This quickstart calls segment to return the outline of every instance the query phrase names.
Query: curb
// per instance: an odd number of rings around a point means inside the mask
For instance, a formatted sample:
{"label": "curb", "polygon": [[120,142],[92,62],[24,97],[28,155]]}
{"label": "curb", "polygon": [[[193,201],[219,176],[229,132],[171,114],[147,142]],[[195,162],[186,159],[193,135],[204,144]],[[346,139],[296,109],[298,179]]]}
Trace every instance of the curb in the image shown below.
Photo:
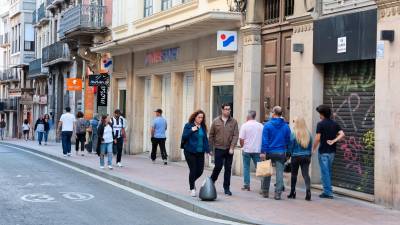
{"label": "curb", "polygon": [[174,205],[193,212],[201,215],[213,218],[220,219],[246,224],[262,225],[263,223],[246,218],[235,216],[229,215],[229,213],[222,210],[217,209],[210,207],[203,203],[194,200],[190,200],[183,197],[174,193],[167,191],[163,191],[151,185],[141,182],[136,181],[132,181],[104,172],[95,169],[60,157],[37,150],[15,144],[0,142],[0,144],[5,146],[16,147],[59,161],[83,170],[94,174],[112,181],[122,185],[128,187],[164,201]]}

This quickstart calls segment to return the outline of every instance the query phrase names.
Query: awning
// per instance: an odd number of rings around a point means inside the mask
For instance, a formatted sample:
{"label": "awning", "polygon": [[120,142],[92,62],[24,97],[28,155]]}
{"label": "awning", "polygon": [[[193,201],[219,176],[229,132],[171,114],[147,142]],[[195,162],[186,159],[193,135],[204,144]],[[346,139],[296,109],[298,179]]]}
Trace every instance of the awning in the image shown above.
{"label": "awning", "polygon": [[215,33],[219,30],[232,30],[240,28],[242,16],[240,13],[234,12],[220,12],[216,11],[214,12],[208,12],[189,19],[172,24],[167,24],[163,26],[117,40],[111,41],[95,47],[91,48],[91,51],[100,53],[105,52],[110,52],[129,49],[131,51],[139,51],[184,41],[193,39]]}

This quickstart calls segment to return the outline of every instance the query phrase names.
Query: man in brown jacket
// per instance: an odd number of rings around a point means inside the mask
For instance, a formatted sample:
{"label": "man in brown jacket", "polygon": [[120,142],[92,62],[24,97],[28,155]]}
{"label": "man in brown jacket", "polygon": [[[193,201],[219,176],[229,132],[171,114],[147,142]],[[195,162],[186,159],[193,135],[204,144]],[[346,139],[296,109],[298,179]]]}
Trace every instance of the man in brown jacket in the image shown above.
{"label": "man in brown jacket", "polygon": [[215,182],[218,178],[220,172],[224,165],[224,181],[223,185],[225,194],[228,195],[232,195],[230,188],[231,171],[232,163],[233,159],[234,149],[237,144],[239,135],[238,125],[236,120],[231,117],[231,106],[228,104],[224,104],[220,107],[222,111],[221,116],[217,117],[212,123],[209,134],[209,143],[211,148],[215,148],[215,166],[211,176],[211,179]]}

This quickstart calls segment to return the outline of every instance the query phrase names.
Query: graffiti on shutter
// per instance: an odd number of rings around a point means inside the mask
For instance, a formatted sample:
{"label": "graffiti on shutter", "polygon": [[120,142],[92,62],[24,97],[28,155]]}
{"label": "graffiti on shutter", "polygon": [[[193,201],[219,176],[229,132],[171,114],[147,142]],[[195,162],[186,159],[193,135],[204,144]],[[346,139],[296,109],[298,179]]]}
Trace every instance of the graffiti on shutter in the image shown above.
{"label": "graffiti on shutter", "polygon": [[365,61],[359,61],[329,64],[325,65],[324,90],[324,104],[331,106],[334,118],[339,124],[347,136],[337,146],[337,151],[333,167],[332,181],[334,186],[340,187],[370,194],[374,194],[374,132],[375,70],[375,60],[367,60]]}

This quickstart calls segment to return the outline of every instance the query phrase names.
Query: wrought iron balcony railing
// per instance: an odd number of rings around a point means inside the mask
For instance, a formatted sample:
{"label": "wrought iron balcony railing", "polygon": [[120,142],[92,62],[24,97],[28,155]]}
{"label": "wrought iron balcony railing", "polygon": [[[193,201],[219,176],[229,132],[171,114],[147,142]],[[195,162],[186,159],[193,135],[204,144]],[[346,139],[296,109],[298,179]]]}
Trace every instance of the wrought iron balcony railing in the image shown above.
{"label": "wrought iron balcony railing", "polygon": [[43,19],[47,18],[47,17],[44,4],[43,2],[37,10],[37,21],[39,21],[39,22]]}
{"label": "wrought iron balcony railing", "polygon": [[34,10],[32,13],[32,24],[36,24],[37,22],[37,10]]}
{"label": "wrought iron balcony railing", "polygon": [[67,44],[62,42],[56,42],[42,49],[42,64],[45,66],[63,62],[67,62],[71,61],[69,49]]}
{"label": "wrought iron balcony railing", "polygon": [[81,29],[90,30],[94,31],[99,30],[105,27],[104,21],[106,10],[105,6],[91,5],[78,5],[66,11],[65,11],[60,22],[60,26],[59,33],[60,37],[64,37],[66,33],[67,33]]}
{"label": "wrought iron balcony railing", "polygon": [[42,63],[42,59],[40,58],[35,60],[34,60],[29,63],[28,79],[29,78],[34,78],[38,76],[46,76],[48,73],[48,69],[47,67],[43,67]]}
{"label": "wrought iron balcony railing", "polygon": [[14,98],[10,98],[6,99],[0,99],[0,111],[16,111],[17,109],[18,103],[18,99]]}

